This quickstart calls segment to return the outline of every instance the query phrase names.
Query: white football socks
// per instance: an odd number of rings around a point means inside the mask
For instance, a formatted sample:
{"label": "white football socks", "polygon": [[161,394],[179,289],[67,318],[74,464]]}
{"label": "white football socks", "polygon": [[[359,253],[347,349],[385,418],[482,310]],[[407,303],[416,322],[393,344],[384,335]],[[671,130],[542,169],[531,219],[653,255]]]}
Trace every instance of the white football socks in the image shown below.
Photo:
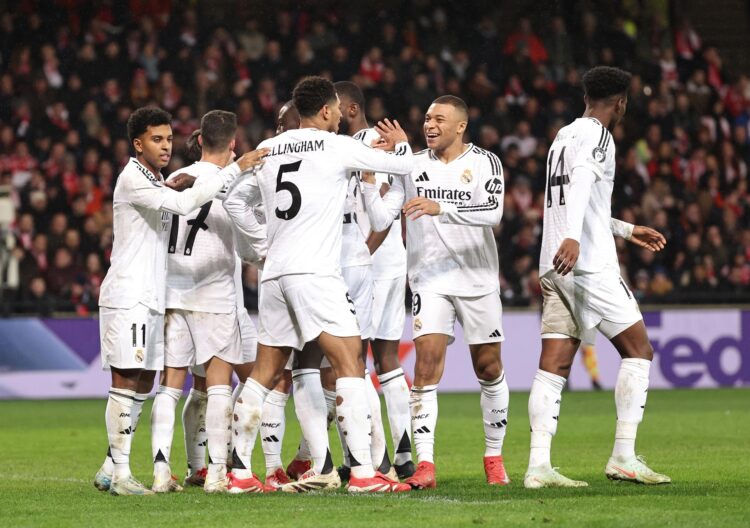
{"label": "white football socks", "polygon": [[370,420],[364,379],[357,377],[340,377],[336,381],[337,422],[340,426],[345,437],[350,459],[351,475],[356,478],[372,478],[375,473],[371,464],[370,449],[370,439],[369,434],[371,430]]}
{"label": "white football socks", "polygon": [[252,477],[251,461],[252,453],[261,422],[264,402],[270,391],[251,378],[247,378],[242,392],[235,403],[232,426],[233,431],[232,473],[239,479],[247,479]]}
{"label": "white football socks", "polygon": [[538,467],[551,468],[550,455],[552,438],[556,432],[560,410],[562,391],[566,382],[566,378],[538,369],[534,379],[529,398],[528,407],[531,429],[531,436],[529,468]]}
{"label": "white football socks", "polygon": [[642,421],[647,398],[651,361],[638,358],[626,358],[621,361],[615,388],[615,398],[617,417],[615,440],[612,456],[628,459],[635,457],[635,443],[638,425]]}
{"label": "white football socks", "polygon": [[260,432],[267,473],[267,476],[271,474],[278,468],[283,466],[281,456],[283,440],[285,432],[285,408],[289,395],[272,389],[264,403]]}
{"label": "white football socks", "polygon": [[438,414],[437,385],[426,385],[421,387],[413,386],[411,392],[409,403],[412,423],[412,429],[418,462],[427,462],[434,463],[434,448],[435,432]]}
{"label": "white football socks", "polygon": [[325,399],[319,369],[296,369],[292,371],[293,392],[296,414],[313,463],[313,469],[321,474],[325,464],[326,456],[329,450],[326,417],[327,413]]}
{"label": "white football socks", "polygon": [[232,405],[236,404],[236,402],[239,396],[244,388],[244,383],[240,381],[234,389],[232,395]]}
{"label": "white football socks", "polygon": [[128,478],[131,474],[129,464],[129,457],[132,440],[132,416],[135,391],[110,387],[105,414],[105,422],[108,436],[109,448],[113,462],[113,478],[119,480]]}
{"label": "white football socks", "polygon": [[207,389],[207,403],[205,417],[205,426],[210,464],[207,470],[213,475],[221,474],[226,469],[228,445],[231,443],[232,390],[230,385],[215,385]]}
{"label": "white football socks", "polygon": [[402,367],[380,375],[378,377],[385,400],[390,429],[394,450],[394,464],[401,465],[411,461],[411,418],[409,406],[409,398],[410,392]]}
{"label": "white football socks", "polygon": [[161,472],[169,472],[169,465],[171,446],[173,438],[176,407],[182,394],[182,390],[160,385],[155,396],[151,414],[151,428],[152,454],[154,465],[154,474]]}
{"label": "white football socks", "polygon": [[371,417],[371,443],[370,447],[371,457],[371,462],[375,471],[380,471],[385,474],[390,470],[391,465],[387,453],[387,447],[384,428],[382,421],[382,415],[380,398],[373,384],[369,371],[365,369],[365,388],[368,406]]}
{"label": "white football socks", "polygon": [[[142,412],[142,408],[145,402],[148,398],[149,394],[136,393],[133,402],[131,413],[131,418],[132,422],[131,429],[131,437],[133,437],[135,433]],[[104,462],[101,468],[101,471],[108,475],[113,475],[114,471],[114,462],[111,454],[111,450],[108,446],[107,454]]]}
{"label": "white football socks", "polygon": [[337,419],[336,408],[336,392],[324,389],[324,393],[327,410],[327,428],[330,429],[332,423],[336,429],[342,449],[342,456],[343,466],[350,467],[350,461],[345,437]]}
{"label": "white football socks", "polygon": [[497,456],[502,454],[502,447],[507,427],[509,396],[509,390],[504,372],[497,379],[489,381],[478,380],[481,387],[480,404],[484,424],[485,440],[485,456]]}
{"label": "white football socks", "polygon": [[207,440],[205,419],[207,408],[207,393],[195,389],[191,389],[183,407],[182,418],[187,461],[189,472],[192,474],[206,467],[205,461]]}

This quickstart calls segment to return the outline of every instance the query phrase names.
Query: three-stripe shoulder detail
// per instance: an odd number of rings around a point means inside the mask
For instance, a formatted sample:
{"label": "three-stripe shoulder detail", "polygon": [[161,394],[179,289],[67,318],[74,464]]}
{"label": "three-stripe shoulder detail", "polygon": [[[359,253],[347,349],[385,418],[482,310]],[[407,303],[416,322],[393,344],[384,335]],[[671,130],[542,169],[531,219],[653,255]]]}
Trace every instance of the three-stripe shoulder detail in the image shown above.
{"label": "three-stripe shoulder detail", "polygon": [[502,166],[500,161],[498,157],[493,153],[479,147],[475,146],[471,149],[474,153],[487,156],[489,160],[493,176],[502,176]]}

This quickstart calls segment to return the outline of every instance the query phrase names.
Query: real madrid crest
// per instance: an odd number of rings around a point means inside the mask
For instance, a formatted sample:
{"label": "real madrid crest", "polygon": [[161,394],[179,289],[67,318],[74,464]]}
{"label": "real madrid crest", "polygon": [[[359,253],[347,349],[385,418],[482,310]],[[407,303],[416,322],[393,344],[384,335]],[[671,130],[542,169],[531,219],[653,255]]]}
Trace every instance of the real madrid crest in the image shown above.
{"label": "real madrid crest", "polygon": [[422,327],[422,324],[420,319],[419,318],[415,318],[413,322],[413,326],[415,331],[420,331]]}
{"label": "real madrid crest", "polygon": [[143,362],[144,358],[144,351],[140,348],[136,350],[135,354],[135,358],[136,362],[141,363]]}
{"label": "real madrid crest", "polygon": [[466,184],[471,183],[473,179],[473,177],[472,173],[470,169],[466,169],[462,174],[460,178],[461,183]]}
{"label": "real madrid crest", "polygon": [[598,146],[593,149],[592,154],[594,160],[600,163],[601,163],[605,160],[606,156],[606,151],[602,148]]}

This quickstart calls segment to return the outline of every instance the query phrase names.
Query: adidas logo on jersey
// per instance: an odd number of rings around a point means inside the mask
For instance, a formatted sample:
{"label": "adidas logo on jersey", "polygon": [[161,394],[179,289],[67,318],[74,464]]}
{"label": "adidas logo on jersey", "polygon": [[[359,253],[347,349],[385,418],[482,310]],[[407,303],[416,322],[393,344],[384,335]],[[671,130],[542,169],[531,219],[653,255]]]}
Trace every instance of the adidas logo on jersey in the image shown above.
{"label": "adidas logo on jersey", "polygon": [[274,435],[272,435],[262,439],[263,442],[274,442],[278,443],[279,441],[278,437]]}
{"label": "adidas logo on jersey", "polygon": [[417,178],[416,181],[419,182],[423,182],[430,181],[428,176],[426,172],[422,172]]}
{"label": "adidas logo on jersey", "polygon": [[498,331],[500,330],[495,329],[489,336],[491,338],[503,337],[502,336],[502,334]]}
{"label": "adidas logo on jersey", "polygon": [[431,432],[429,428],[425,426],[415,430],[414,433],[417,434],[417,433],[422,434],[430,433]]}

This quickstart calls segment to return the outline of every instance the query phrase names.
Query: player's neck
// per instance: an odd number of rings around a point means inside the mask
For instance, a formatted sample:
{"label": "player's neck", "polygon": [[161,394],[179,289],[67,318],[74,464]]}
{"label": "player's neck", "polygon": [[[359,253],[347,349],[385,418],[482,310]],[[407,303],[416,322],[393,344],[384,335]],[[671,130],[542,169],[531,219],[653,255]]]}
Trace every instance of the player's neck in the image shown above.
{"label": "player's neck", "polygon": [[163,179],[159,169],[156,168],[149,163],[142,154],[136,154],[136,159],[139,163],[145,167],[153,174],[156,179]]}
{"label": "player's neck", "polygon": [[205,153],[205,151],[200,161],[214,164],[222,168],[229,164],[231,157],[231,152],[219,153]]}
{"label": "player's neck", "polygon": [[312,128],[321,130],[326,131],[328,130],[328,124],[322,119],[320,119],[317,115],[309,118],[302,118],[300,122],[300,129]]}
{"label": "player's neck", "polygon": [[451,162],[463,154],[468,149],[468,145],[463,143],[463,141],[458,141],[441,150],[433,149],[433,153],[438,160],[446,164]]}
{"label": "player's neck", "polygon": [[588,117],[593,118],[597,120],[607,129],[609,129],[612,118],[611,114],[608,110],[594,107],[587,107],[582,117]]}
{"label": "player's neck", "polygon": [[368,123],[367,123],[366,119],[362,118],[354,122],[349,125],[348,134],[351,136],[353,136],[362,130],[370,128]]}

